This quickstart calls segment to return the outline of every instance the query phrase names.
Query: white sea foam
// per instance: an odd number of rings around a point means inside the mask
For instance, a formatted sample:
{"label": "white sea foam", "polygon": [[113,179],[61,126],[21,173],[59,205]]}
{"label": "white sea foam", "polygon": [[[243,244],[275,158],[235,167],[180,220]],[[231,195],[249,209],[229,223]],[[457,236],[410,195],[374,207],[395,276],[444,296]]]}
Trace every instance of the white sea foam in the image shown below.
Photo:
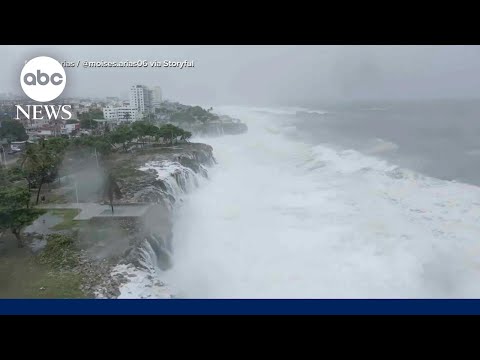
{"label": "white sea foam", "polygon": [[189,195],[177,214],[174,229],[174,267],[161,276],[167,283],[172,284],[186,297],[214,298],[335,298],[476,297],[480,296],[480,189],[476,186],[433,179],[351,150],[338,151],[322,145],[313,147],[284,137],[275,120],[275,111],[261,112],[229,107],[218,110],[248,122],[249,130],[247,134],[204,140],[212,145],[219,164],[210,171],[210,180]]}
{"label": "white sea foam", "polygon": [[[119,298],[169,298],[174,296],[175,292],[171,287],[161,281],[161,272],[156,253],[148,241],[144,241],[139,252],[139,260],[142,266],[140,269],[131,264],[120,264],[114,267],[111,274],[112,278],[116,278],[122,276],[127,281],[122,281]],[[197,174],[189,168],[182,166],[180,163],[168,161],[150,161],[138,170],[144,171],[153,170],[157,173],[157,179],[162,180],[166,187],[165,194],[174,198],[174,201],[169,201],[168,204],[173,215],[179,200],[199,185],[199,178],[202,178],[201,174]],[[158,245],[163,248],[163,243]],[[202,169],[206,174],[206,168]]]}
{"label": "white sea foam", "polygon": [[147,299],[165,299],[172,298],[175,291],[166,284],[160,281],[157,269],[153,268],[149,269],[150,270],[139,269],[130,264],[120,264],[115,267],[111,275],[114,278],[120,276],[127,280],[120,287],[121,294],[117,297],[120,299],[134,299],[138,298]]}

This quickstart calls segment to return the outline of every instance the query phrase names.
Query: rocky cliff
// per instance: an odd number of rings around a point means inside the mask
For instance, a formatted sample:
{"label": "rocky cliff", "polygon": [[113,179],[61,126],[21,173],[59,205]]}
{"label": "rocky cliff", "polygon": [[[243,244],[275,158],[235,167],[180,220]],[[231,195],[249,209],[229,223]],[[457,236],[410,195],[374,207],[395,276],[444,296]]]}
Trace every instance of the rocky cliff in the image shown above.
{"label": "rocky cliff", "polygon": [[109,165],[122,193],[122,197],[116,200],[117,203],[154,203],[171,204],[175,201],[174,197],[176,188],[186,191],[187,182],[197,176],[208,177],[207,167],[215,163],[212,147],[206,144],[196,143],[183,143],[178,145],[153,147],[139,151],[133,154],[122,154],[111,160]]}
{"label": "rocky cliff", "polygon": [[[163,290],[163,285],[154,282],[156,271],[165,270],[172,266],[171,258],[174,248],[172,241],[172,215],[184,195],[194,190],[199,184],[199,179],[208,177],[208,167],[215,164],[212,147],[206,144],[194,143],[183,143],[172,146],[153,147],[140,150],[133,154],[120,154],[110,160],[109,166],[120,190],[121,197],[114,200],[115,204],[149,204],[148,211],[134,221],[122,221],[117,225],[124,228],[129,245],[112,273],[113,282],[127,287],[139,280],[151,282],[149,285]],[[142,277],[149,273],[147,281]],[[102,298],[102,291],[98,291],[98,296]]]}

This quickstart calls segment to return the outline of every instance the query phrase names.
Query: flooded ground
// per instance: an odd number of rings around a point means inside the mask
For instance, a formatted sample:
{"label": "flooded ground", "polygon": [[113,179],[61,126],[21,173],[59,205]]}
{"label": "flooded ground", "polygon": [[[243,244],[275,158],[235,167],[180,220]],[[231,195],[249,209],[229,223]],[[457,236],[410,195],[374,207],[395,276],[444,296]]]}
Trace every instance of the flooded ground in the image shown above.
{"label": "flooded ground", "polygon": [[63,217],[59,215],[55,215],[51,212],[47,212],[36,220],[30,225],[25,228],[24,233],[27,234],[42,234],[46,235],[55,232],[52,228],[63,221]]}

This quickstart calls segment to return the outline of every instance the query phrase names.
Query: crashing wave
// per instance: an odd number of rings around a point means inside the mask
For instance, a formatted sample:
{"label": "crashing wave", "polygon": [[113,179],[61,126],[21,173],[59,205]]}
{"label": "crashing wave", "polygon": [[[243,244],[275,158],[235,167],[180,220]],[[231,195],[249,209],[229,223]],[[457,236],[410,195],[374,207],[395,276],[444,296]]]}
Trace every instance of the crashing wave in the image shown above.
{"label": "crashing wave", "polygon": [[[159,280],[159,272],[169,269],[172,265],[172,256],[173,252],[171,232],[163,229],[163,233],[151,229],[129,254],[129,259],[123,263],[116,266],[112,272],[112,277],[122,277],[127,280],[120,287],[120,298],[167,298],[174,297],[174,291]],[[159,194],[167,208],[171,216],[185,195],[193,191],[199,184],[199,179],[208,177],[208,170],[201,164],[195,167],[197,172],[179,162],[164,161],[150,161],[138,169],[142,171],[155,171],[160,188],[155,187],[155,193]],[[144,194],[152,199],[152,189],[146,189]]]}

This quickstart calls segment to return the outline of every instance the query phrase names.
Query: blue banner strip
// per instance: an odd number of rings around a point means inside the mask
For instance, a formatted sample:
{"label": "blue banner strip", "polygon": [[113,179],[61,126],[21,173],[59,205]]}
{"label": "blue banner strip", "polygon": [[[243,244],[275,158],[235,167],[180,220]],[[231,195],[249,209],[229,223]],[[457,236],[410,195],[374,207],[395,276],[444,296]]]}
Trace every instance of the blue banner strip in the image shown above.
{"label": "blue banner strip", "polygon": [[480,300],[472,299],[443,299],[439,300],[421,299],[410,299],[406,300],[394,299],[364,299],[314,300],[310,299],[292,300],[246,299],[248,300],[232,299],[194,300],[180,299],[154,300],[86,300],[74,299],[70,300],[50,299],[0,299],[0,314],[40,315],[98,315],[102,314],[111,315],[187,315],[191,314],[220,315],[308,315],[312,314],[321,315],[415,315],[459,315],[480,314]]}

